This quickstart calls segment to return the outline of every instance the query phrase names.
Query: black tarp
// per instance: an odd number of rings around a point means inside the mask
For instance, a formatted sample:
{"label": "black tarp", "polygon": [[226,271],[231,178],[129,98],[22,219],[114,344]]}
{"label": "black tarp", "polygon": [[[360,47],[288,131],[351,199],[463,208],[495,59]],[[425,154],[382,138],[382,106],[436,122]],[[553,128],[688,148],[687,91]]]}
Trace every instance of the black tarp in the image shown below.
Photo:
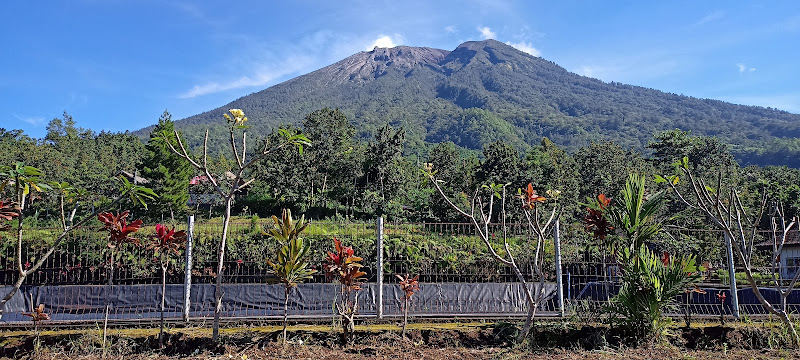
{"label": "black tarp", "polygon": [[[112,287],[97,285],[74,285],[70,286],[24,286],[5,306],[2,322],[15,322],[28,320],[21,314],[31,310],[31,295],[35,304],[44,304],[53,321],[98,321],[104,318],[106,305],[110,303],[109,320],[154,319],[160,317],[160,285],[116,285]],[[524,293],[519,283],[422,283],[409,309],[411,314],[444,315],[494,314],[524,314],[526,309]],[[224,291],[222,311],[223,317],[277,317],[283,314],[284,289],[282,285],[254,284],[227,284],[222,286]],[[334,299],[340,288],[338,284],[301,284],[292,292],[289,305],[289,314],[310,317],[326,317],[334,314]],[[205,317],[213,315],[214,303],[214,286],[210,284],[195,284],[191,286],[190,317]],[[178,284],[166,286],[166,317],[177,318],[182,317],[184,305],[184,285]],[[384,284],[384,314],[392,315],[401,314],[402,290],[395,284]],[[359,315],[376,315],[377,290],[376,284],[365,284],[359,294]],[[555,284],[547,283],[544,288],[550,298],[555,290]],[[1,291],[8,291],[10,287],[4,287]],[[551,303],[545,310],[554,308]]]}

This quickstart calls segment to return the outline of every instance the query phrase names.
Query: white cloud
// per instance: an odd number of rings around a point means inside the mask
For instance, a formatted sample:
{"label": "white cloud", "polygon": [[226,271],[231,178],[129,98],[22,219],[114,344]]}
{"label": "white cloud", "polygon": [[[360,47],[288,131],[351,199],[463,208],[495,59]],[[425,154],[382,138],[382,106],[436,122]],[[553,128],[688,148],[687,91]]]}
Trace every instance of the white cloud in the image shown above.
{"label": "white cloud", "polygon": [[32,116],[24,117],[14,114],[13,116],[20,121],[24,122],[33,126],[39,127],[43,125],[44,124],[46,120],[44,117],[36,116]]}
{"label": "white cloud", "polygon": [[517,43],[506,42],[506,44],[511,46],[519,50],[529,54],[537,57],[541,56],[541,52],[538,49],[534,48],[532,43],[527,43],[523,41],[521,41]]}
{"label": "white cloud", "polygon": [[452,25],[450,25],[444,28],[445,32],[450,33],[455,33],[457,30],[456,26]]}
{"label": "white cloud", "polygon": [[378,39],[377,39],[370,45],[365,50],[369,51],[375,48],[375,47],[384,48],[392,48],[398,45],[394,43],[394,42],[390,36],[386,35],[379,35]]}
{"label": "white cloud", "polygon": [[480,32],[483,39],[495,39],[496,37],[496,33],[492,31],[489,27],[477,27],[477,30]]}
{"label": "white cloud", "polygon": [[233,80],[225,81],[213,81],[200,85],[195,85],[189,90],[179,95],[178,98],[189,98],[236,89],[249,87],[264,86],[277,79],[304,69],[310,61],[310,59],[301,57],[293,57],[282,63],[278,64],[262,64],[253,66],[254,69],[250,71],[252,75],[243,75]]}
{"label": "white cloud", "polygon": [[630,57],[623,59],[617,59],[595,60],[598,62],[591,64],[583,64],[573,67],[571,71],[581,75],[598,79],[608,82],[612,81],[638,85],[644,84],[648,79],[656,79],[666,77],[681,71],[682,65],[679,59],[661,58],[656,58],[653,56],[639,56],[637,57]]}
{"label": "white cloud", "polygon": [[740,104],[770,107],[798,114],[800,114],[800,93],[786,93],[784,94],[775,94],[752,96],[728,96],[718,97],[719,100]]}
{"label": "white cloud", "polygon": [[740,73],[751,72],[757,71],[756,70],[756,68],[752,67],[748,67],[748,66],[742,63],[737,63],[736,65],[738,68]]}
{"label": "white cloud", "polygon": [[705,16],[695,23],[695,26],[699,26],[723,18],[725,14],[723,11],[715,11]]}

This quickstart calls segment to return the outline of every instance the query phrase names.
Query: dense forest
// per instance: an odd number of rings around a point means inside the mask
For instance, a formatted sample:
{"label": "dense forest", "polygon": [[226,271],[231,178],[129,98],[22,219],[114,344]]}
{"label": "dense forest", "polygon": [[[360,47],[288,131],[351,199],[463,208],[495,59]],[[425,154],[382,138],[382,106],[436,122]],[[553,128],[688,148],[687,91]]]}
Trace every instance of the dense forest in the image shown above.
{"label": "dense forest", "polygon": [[[771,199],[789,207],[792,214],[800,204],[800,171],[786,166],[740,166],[731,154],[730,147],[715,137],[695,136],[690,132],[675,129],[656,134],[647,144],[647,156],[611,141],[593,142],[570,153],[545,137],[522,153],[513,142],[499,140],[488,142],[478,153],[448,140],[425,148],[422,154],[404,155],[408,143],[406,130],[386,124],[377,130],[374,137],[364,141],[358,134],[356,127],[342,111],[326,108],[309,113],[299,127],[290,130],[304,134],[312,141],[302,154],[293,148],[285,148],[270,154],[253,168],[251,174],[256,180],[246,191],[235,198],[235,213],[265,216],[279,213],[281,208],[289,208],[313,218],[373,219],[381,214],[390,220],[439,222],[452,222],[464,220],[444,206],[421,170],[426,163],[433,167],[447,192],[457,198],[463,198],[488,183],[509,184],[509,189],[518,189],[531,182],[538,191],[559,190],[565,209],[565,221],[579,223],[584,213],[583,203],[601,193],[613,196],[618,193],[629,173],[640,173],[652,179],[655,174],[672,174],[671,163],[684,157],[698,173],[711,178],[724,173],[726,183],[746,189],[754,197],[766,190]],[[0,165],[20,161],[43,170],[47,180],[67,183],[95,195],[85,203],[101,200],[115,191],[115,177],[122,175],[143,182],[162,196],[146,210],[137,210],[151,219],[220,210],[211,189],[185,162],[168,151],[157,135],[163,131],[171,133],[174,125],[169,114],[165,111],[147,144],[131,133],[97,133],[79,127],[68,114],[49,123],[47,135],[41,139],[31,138],[19,130],[0,129]],[[44,220],[55,212],[56,197],[44,194],[33,200],[39,203],[29,221]],[[233,167],[233,154],[220,153],[208,159],[215,174],[223,174]],[[688,227],[703,226],[701,220],[688,216],[673,219]],[[275,132],[257,141],[250,140],[251,146],[260,147],[267,141],[278,141]]]}
{"label": "dense forest", "polygon": [[[415,47],[378,48],[356,54],[332,65],[241,98],[221,107],[175,122],[192,148],[199,148],[205,129],[211,128],[211,153],[220,154],[226,147],[226,129],[218,122],[225,110],[240,108],[248,115],[251,134],[264,136],[281,124],[300,126],[305,115],[323,107],[339,108],[355,127],[356,137],[366,142],[373,140],[385,124],[404,129],[405,155],[424,157],[434,144],[449,141],[461,147],[478,151],[499,140],[523,153],[539,145],[543,136],[573,155],[593,143],[609,141],[649,156],[647,145],[655,133],[678,128],[699,136],[714,136],[730,147],[730,151],[741,164],[800,166],[800,115],[763,107],[737,105],[715,100],[696,98],[613,82],[609,83],[572,73],[552,62],[526,54],[512,47],[493,40],[464,43],[452,51]],[[135,132],[145,141],[152,127]]]}

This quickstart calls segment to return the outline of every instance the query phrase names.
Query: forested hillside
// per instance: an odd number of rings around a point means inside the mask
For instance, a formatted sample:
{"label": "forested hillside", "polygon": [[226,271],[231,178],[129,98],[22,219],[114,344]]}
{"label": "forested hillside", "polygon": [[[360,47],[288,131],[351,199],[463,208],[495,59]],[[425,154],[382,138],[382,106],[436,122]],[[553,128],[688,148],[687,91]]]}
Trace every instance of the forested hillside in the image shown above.
{"label": "forested hillside", "polygon": [[[800,140],[800,115],[767,108],[737,105],[715,100],[693,98],[625,84],[604,82],[572,73],[545,59],[534,57],[494,40],[464,43],[452,51],[401,46],[358,53],[332,65],[241,98],[222,107],[175,122],[193,146],[199,145],[205,128],[212,127],[213,149],[221,149],[224,145],[224,133],[219,120],[226,109],[241,108],[248,114],[252,133],[264,135],[279,124],[299,125],[306,114],[323,107],[338,108],[351,120],[360,139],[369,139],[385,124],[406,130],[407,153],[422,154],[435,143],[450,141],[461,147],[477,150],[494,141],[501,140],[522,151],[538,144],[544,136],[571,153],[594,142],[612,141],[627,149],[646,151],[647,142],[658,132],[678,128],[699,136],[716,136],[731,146],[731,151],[744,164],[800,166]],[[148,127],[136,133],[143,138],[150,132]]]}

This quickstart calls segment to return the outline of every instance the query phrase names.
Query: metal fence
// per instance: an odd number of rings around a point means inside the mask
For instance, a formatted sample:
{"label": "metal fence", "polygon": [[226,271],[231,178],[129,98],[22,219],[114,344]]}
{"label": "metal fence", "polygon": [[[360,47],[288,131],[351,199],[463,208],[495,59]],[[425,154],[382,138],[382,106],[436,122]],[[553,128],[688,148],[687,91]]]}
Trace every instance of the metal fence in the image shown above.
{"label": "metal fence", "polygon": [[[523,295],[512,270],[487,256],[485,245],[471,224],[443,223],[406,223],[328,222],[314,221],[303,234],[311,248],[310,263],[320,270],[327,251],[332,251],[334,236],[355,249],[356,255],[362,257],[369,284],[362,291],[359,311],[362,316],[393,316],[399,314],[402,307],[395,274],[419,275],[422,288],[409,309],[412,316],[523,316],[526,311]],[[31,303],[45,302],[55,322],[95,321],[101,318],[106,304],[114,303],[111,320],[147,320],[159,316],[161,268],[153,253],[141,247],[126,245],[119,249],[114,269],[114,286],[107,285],[110,251],[103,231],[88,227],[75,230],[42,266],[26,279],[16,301],[7,304],[3,322],[7,324],[22,320],[7,309],[29,309]],[[281,316],[283,307],[282,287],[270,273],[266,260],[272,257],[278,244],[263,233],[272,220],[254,218],[231,222],[222,277],[227,289],[223,316],[230,318],[267,318]],[[593,310],[610,299],[619,290],[620,268],[613,256],[599,248],[578,231],[565,227],[560,238],[561,267],[548,260],[543,269],[549,294],[540,314],[549,316]],[[750,314],[762,314],[764,310],[745,287],[739,272],[731,279],[722,233],[706,230],[667,229],[663,236],[665,252],[698,251],[703,254],[699,261],[706,266],[701,292],[686,293],[680,300],[683,305],[680,310],[702,315],[735,314],[737,310]],[[206,317],[213,314],[213,284],[216,279],[216,255],[222,227],[221,219],[193,225],[190,270],[188,278],[186,251],[172,258],[167,277],[167,317]],[[295,317],[329,317],[333,312],[332,295],[336,290],[320,271],[306,284],[300,287],[290,305],[290,314]],[[523,224],[508,224],[505,234],[524,277],[529,281],[537,280],[530,262],[536,248]],[[22,259],[25,267],[36,261],[60,229],[26,229]],[[784,258],[774,279],[770,263],[755,271],[763,285],[785,281],[797,271],[797,264]],[[8,286],[16,281],[13,244],[5,241],[0,253],[0,286]],[[504,232],[500,224],[490,226],[490,236],[499,245]],[[135,235],[144,242],[154,233],[154,226],[145,226]],[[545,242],[546,260],[555,258],[555,241]],[[800,296],[790,296],[790,310],[800,311]],[[681,249],[695,243],[712,245],[711,249]],[[732,292],[731,281],[738,278],[740,287]],[[175,229],[186,230],[189,224],[181,222]],[[185,299],[186,289],[191,289],[191,302]],[[766,295],[774,302],[777,295],[767,291]]]}

